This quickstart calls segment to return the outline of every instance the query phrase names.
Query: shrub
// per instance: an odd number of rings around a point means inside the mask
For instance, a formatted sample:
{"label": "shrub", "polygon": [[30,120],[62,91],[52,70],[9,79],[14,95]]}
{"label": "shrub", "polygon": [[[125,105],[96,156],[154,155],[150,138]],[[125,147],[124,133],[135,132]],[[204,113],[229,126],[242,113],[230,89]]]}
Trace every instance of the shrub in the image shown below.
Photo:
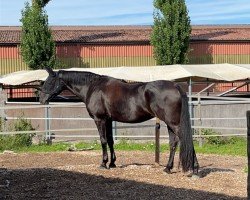
{"label": "shrub", "polygon": [[[1,151],[6,150],[11,150],[16,149],[18,148],[32,145],[32,138],[34,137],[35,133],[23,133],[25,134],[6,135],[0,135],[0,149]],[[32,126],[30,121],[21,117],[18,120],[14,121],[13,125],[9,127],[8,131],[30,131],[35,130]]]}
{"label": "shrub", "polygon": [[230,137],[227,139],[227,143],[230,144],[235,144],[241,142],[246,142],[246,138],[237,136],[232,136],[234,137]]}
{"label": "shrub", "polygon": [[218,136],[209,136],[212,135],[219,135],[219,133],[214,131],[210,129],[203,129],[202,131],[202,135],[206,135],[210,137],[205,137],[205,141],[209,144],[217,145],[221,145],[226,144],[226,141],[224,137]]}
{"label": "shrub", "polygon": [[234,144],[238,143],[239,142],[245,141],[245,138],[234,136],[230,137],[220,136],[209,136],[210,135],[221,135],[221,134],[210,129],[203,129],[202,131],[202,135],[206,135],[208,136],[210,137],[205,137],[205,142],[209,144],[216,145]]}

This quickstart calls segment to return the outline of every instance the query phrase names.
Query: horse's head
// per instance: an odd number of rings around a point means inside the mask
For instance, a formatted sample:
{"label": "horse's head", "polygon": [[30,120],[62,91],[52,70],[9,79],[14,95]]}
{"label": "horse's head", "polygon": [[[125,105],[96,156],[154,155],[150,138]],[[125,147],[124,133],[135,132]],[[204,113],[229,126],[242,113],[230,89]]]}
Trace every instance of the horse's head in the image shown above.
{"label": "horse's head", "polygon": [[51,68],[47,67],[45,67],[45,69],[49,74],[48,78],[45,81],[43,85],[40,90],[40,98],[39,100],[41,104],[45,104],[49,103],[50,100],[61,92],[64,88],[64,84],[60,77],[58,72],[54,72]]}

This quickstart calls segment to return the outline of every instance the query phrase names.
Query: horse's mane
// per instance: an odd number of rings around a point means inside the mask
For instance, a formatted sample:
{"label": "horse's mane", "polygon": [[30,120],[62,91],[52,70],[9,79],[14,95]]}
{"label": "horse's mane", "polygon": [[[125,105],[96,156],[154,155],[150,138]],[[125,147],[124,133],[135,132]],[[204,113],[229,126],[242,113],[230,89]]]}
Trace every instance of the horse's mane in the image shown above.
{"label": "horse's mane", "polygon": [[[99,81],[102,79],[108,78],[112,78],[112,77],[101,75],[96,74],[91,72],[81,71],[71,71],[59,70],[59,72],[58,72],[65,82],[69,82],[73,84],[83,85],[88,83],[92,83],[95,81]],[[119,81],[123,82],[124,83],[131,84],[143,83],[141,82],[135,81],[131,81],[123,79],[116,79]]]}
{"label": "horse's mane", "polygon": [[69,71],[59,70],[59,75],[65,82],[69,82],[73,84],[80,84],[80,85],[95,81],[99,80],[105,76],[102,76],[91,72],[73,71]]}

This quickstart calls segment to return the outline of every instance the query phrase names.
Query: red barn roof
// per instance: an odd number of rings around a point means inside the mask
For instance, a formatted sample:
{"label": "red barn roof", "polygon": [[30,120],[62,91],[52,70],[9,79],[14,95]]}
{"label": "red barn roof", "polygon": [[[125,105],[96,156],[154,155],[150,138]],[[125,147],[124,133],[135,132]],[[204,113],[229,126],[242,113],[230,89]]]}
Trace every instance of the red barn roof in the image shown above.
{"label": "red barn roof", "polygon": [[[54,40],[58,43],[106,43],[129,42],[149,42],[152,30],[151,26],[53,26],[51,27]],[[234,41],[238,40],[243,41],[250,41],[250,25],[221,25],[207,26],[192,26],[191,40],[195,41],[199,40],[216,41]],[[21,27],[13,26],[0,26],[0,44],[13,44],[20,43]]]}

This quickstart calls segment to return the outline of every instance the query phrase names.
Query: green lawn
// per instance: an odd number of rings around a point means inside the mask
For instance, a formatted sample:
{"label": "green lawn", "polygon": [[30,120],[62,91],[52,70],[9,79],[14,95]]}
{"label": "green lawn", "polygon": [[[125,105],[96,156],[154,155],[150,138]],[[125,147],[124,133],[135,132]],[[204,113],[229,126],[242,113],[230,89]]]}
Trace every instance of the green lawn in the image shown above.
{"label": "green lawn", "polygon": [[[208,154],[228,155],[247,156],[247,143],[245,139],[240,138],[224,144],[211,144],[207,143],[200,147],[195,141],[195,149],[197,153]],[[32,145],[28,147],[22,147],[11,149],[8,149],[17,152],[49,152],[66,151],[70,148],[72,148],[72,144],[68,143],[55,143],[51,145],[41,144],[43,145]],[[154,151],[155,147],[154,142],[148,142],[142,143],[134,142],[126,140],[122,140],[115,143],[115,150],[122,150],[129,151],[133,150],[148,151]],[[75,144],[74,147],[77,149],[86,149],[101,150],[101,145],[96,140],[92,142],[83,142]],[[164,152],[170,149],[167,144],[161,144],[160,152]],[[3,152],[3,150],[0,151]]]}
{"label": "green lawn", "polygon": [[247,156],[247,144],[246,140],[239,140],[232,144],[223,144],[219,145],[209,144],[205,144],[201,147],[198,147],[200,146],[196,144],[195,147],[197,153],[210,154],[228,155]]}

